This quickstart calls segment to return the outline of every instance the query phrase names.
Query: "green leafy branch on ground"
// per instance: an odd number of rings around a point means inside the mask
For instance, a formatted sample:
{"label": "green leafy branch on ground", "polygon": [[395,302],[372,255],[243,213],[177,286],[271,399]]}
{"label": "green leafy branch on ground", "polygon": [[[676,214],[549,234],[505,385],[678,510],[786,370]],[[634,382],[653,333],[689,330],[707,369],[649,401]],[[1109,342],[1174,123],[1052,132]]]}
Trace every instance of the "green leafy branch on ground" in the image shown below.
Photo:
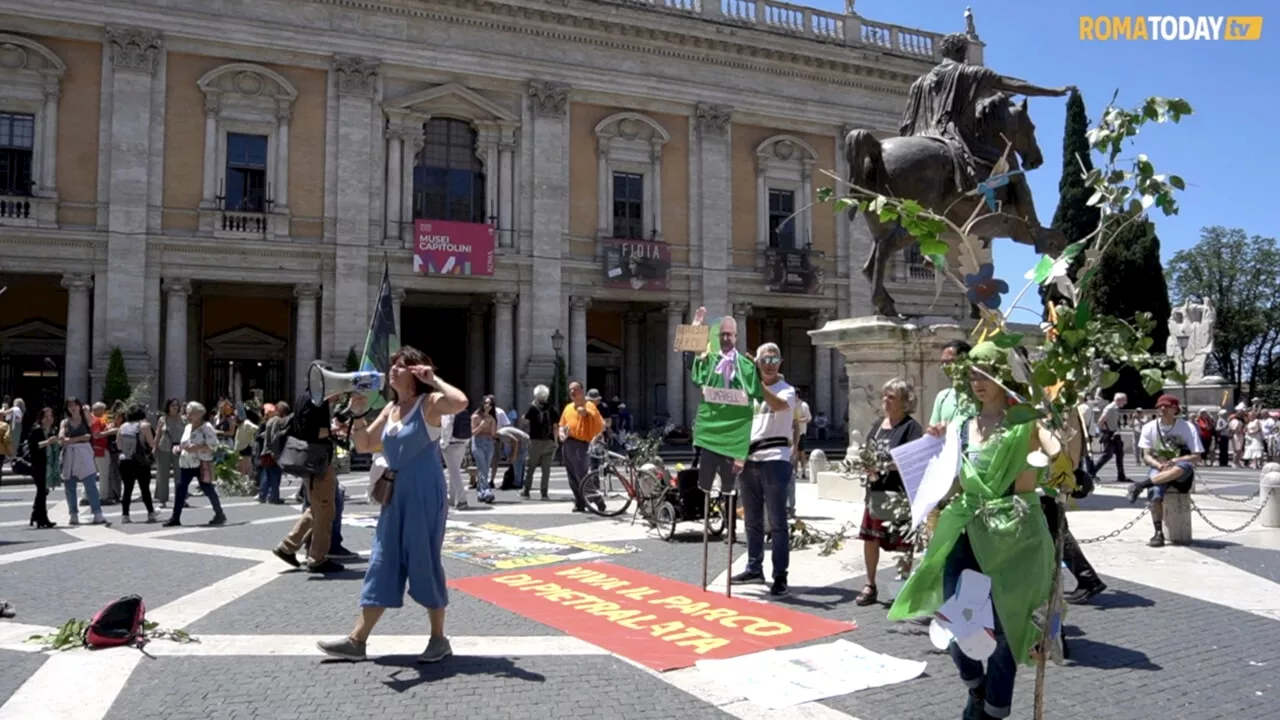
{"label": "green leafy branch on ground", "polygon": [[849,521],[833,533],[821,530],[810,525],[799,519],[792,522],[789,527],[789,546],[791,550],[801,550],[814,545],[820,545],[819,556],[829,556],[842,549],[845,540],[849,538],[851,534],[856,534],[857,524]]}
{"label": "green leafy branch on ground", "polygon": [[[91,621],[73,618],[67,621],[53,633],[42,635],[32,635],[25,642],[41,645],[40,651],[64,651],[86,647],[86,634]],[[164,639],[184,644],[191,643],[199,643],[198,639],[182,629],[169,630],[160,628],[157,623],[150,621],[143,621],[142,636],[145,640]]]}

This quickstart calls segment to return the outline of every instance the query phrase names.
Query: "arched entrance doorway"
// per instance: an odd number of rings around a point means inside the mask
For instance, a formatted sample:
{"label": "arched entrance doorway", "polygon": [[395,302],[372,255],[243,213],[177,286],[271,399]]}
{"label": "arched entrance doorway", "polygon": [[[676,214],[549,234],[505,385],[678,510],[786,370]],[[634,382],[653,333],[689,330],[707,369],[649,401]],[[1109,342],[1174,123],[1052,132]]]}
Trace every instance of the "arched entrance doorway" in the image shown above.
{"label": "arched entrance doorway", "polygon": [[286,385],[288,346],[286,341],[250,326],[242,326],[207,338],[205,342],[205,352],[203,397],[210,402],[226,397],[234,401],[246,401],[256,396],[265,402],[274,402],[283,399],[291,401]]}

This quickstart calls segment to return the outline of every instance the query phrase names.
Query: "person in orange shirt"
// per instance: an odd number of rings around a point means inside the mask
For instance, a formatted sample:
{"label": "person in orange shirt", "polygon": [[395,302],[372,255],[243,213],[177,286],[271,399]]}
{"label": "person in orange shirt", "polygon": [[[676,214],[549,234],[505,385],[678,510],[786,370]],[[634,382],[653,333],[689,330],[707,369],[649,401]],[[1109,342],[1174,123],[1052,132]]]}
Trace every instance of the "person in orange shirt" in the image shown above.
{"label": "person in orange shirt", "polygon": [[576,380],[569,384],[570,403],[563,408],[559,424],[559,437],[561,444],[562,460],[566,470],[574,500],[573,512],[585,512],[586,502],[581,483],[589,471],[588,445],[604,428],[604,422],[596,406],[587,400],[582,384]]}

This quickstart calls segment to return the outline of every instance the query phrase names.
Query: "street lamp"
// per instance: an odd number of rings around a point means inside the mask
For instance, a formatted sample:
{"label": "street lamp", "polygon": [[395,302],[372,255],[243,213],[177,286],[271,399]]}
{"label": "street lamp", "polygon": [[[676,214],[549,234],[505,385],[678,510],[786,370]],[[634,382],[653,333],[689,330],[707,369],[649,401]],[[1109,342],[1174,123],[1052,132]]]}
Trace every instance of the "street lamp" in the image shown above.
{"label": "street lamp", "polygon": [[1190,339],[1189,335],[1183,334],[1178,334],[1176,338],[1179,350],[1181,379],[1184,411],[1189,414],[1189,409],[1187,393],[1186,358],[1185,355],[1188,347]]}
{"label": "street lamp", "polygon": [[557,357],[559,357],[563,348],[564,337],[560,330],[556,329],[551,337],[553,350]]}

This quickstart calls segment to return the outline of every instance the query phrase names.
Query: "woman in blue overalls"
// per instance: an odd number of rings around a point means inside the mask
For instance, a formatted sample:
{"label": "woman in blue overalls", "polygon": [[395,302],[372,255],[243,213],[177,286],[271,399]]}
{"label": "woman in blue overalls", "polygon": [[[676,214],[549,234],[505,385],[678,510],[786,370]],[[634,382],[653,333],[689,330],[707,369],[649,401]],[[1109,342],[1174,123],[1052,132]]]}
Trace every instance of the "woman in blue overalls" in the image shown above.
{"label": "woman in blue overalls", "polygon": [[352,434],[357,450],[363,453],[376,446],[379,436],[389,471],[395,474],[390,502],[382,508],[360,600],[362,614],[349,637],[317,643],[320,650],[331,657],[355,661],[366,659],[366,641],[385,609],[402,607],[407,581],[410,598],[427,608],[432,634],[418,662],[438,662],[453,654],[444,632],[445,609],[448,601],[442,554],[447,508],[447,496],[438,442],[442,417],[455,414],[469,404],[465,394],[435,376],[431,359],[418,350],[405,345],[392,357],[388,382],[394,398],[371,423],[367,419],[367,398],[359,394],[352,396]]}

